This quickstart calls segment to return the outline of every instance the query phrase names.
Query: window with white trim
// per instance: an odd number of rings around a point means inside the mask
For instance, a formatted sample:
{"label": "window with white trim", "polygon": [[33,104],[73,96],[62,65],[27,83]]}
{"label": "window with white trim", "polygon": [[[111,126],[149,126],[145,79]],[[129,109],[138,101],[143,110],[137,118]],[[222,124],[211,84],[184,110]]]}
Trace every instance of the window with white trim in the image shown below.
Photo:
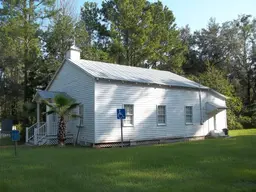
{"label": "window with white trim", "polygon": [[125,104],[124,107],[124,108],[126,112],[126,119],[123,120],[125,126],[133,126],[134,122],[133,123],[134,115],[134,106],[129,104]]}
{"label": "window with white trim", "polygon": [[83,125],[84,109],[84,107],[81,103],[79,106],[79,110],[80,122],[79,121],[80,125]]}
{"label": "window with white trim", "polygon": [[157,124],[160,125],[165,125],[166,123],[166,106],[164,105],[161,105],[157,106]]}
{"label": "window with white trim", "polygon": [[185,109],[185,122],[188,124],[192,124],[193,122],[193,107],[191,106],[186,106]]}

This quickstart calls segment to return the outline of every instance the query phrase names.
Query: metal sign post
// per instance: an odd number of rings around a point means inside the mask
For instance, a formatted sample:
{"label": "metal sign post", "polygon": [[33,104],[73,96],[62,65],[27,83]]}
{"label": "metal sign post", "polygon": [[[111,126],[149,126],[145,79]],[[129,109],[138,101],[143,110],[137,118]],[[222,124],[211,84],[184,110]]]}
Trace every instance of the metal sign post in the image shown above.
{"label": "metal sign post", "polygon": [[121,147],[123,147],[123,119],[127,118],[126,117],[126,114],[125,109],[117,109],[117,119],[120,119],[121,121]]}
{"label": "metal sign post", "polygon": [[17,156],[17,141],[15,141],[15,156]]}
{"label": "metal sign post", "polygon": [[123,119],[121,119],[121,147],[123,147]]}
{"label": "metal sign post", "polygon": [[11,135],[12,141],[16,142],[15,143],[14,147],[15,149],[15,156],[17,156],[17,143],[20,139],[20,132],[17,130],[13,130],[11,131]]}

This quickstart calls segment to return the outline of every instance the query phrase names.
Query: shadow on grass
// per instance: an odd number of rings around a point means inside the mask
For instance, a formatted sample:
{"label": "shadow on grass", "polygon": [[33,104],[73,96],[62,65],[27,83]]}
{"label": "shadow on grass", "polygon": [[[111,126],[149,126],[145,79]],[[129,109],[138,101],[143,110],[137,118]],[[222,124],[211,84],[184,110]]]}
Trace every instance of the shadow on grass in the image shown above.
{"label": "shadow on grass", "polygon": [[13,145],[13,143],[10,137],[0,137],[0,146],[4,146]]}
{"label": "shadow on grass", "polygon": [[[70,191],[159,191],[253,191],[256,186],[254,185],[256,176],[256,156],[255,152],[256,136],[240,136],[224,139],[217,139],[161,145],[149,146],[142,146],[131,148],[126,148],[102,149],[98,150],[72,147],[63,148],[53,147],[22,149],[18,158],[10,157],[6,158],[0,152],[0,191],[36,191]],[[10,153],[10,149],[6,149],[4,153]],[[18,181],[13,184],[13,180]]]}
{"label": "shadow on grass", "polygon": [[[11,139],[11,137],[0,137],[0,147],[3,146],[9,146],[14,145],[14,143]],[[18,142],[18,145],[22,145],[25,143],[23,142]]]}

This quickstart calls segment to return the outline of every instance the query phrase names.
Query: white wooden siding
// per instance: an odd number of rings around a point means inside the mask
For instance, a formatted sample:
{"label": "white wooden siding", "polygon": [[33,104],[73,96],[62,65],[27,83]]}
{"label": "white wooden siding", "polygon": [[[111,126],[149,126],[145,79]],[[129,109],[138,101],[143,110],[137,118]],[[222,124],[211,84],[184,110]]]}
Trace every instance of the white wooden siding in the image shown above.
{"label": "white wooden siding", "polygon": [[[76,66],[68,61],[66,61],[57,75],[55,79],[48,90],[51,91],[60,91],[65,92],[73,98],[78,102],[82,103],[84,106],[84,118],[83,120],[84,124],[84,128],[81,128],[80,133],[79,142],[82,143],[91,142],[89,143],[94,143],[94,79],[90,76],[87,75],[81,70]],[[69,126],[68,130],[73,133],[75,138],[78,130],[76,126],[80,124],[78,119],[71,122],[73,123],[69,123]]]}
{"label": "white wooden siding", "polygon": [[[200,123],[200,114],[199,91],[194,90],[171,88],[156,88],[147,86],[131,84],[110,82],[101,80],[95,83],[95,143],[114,142],[120,141],[120,120],[116,119],[116,108],[122,108],[124,104],[134,104],[134,126],[128,126],[124,127],[124,141],[135,140],[146,140],[158,138],[180,137],[203,136],[207,134],[212,127],[213,122],[212,118],[208,119],[205,113],[205,105],[206,101],[215,103],[220,105],[225,104],[225,100],[213,95],[207,91],[201,93],[202,101],[202,111],[204,122],[202,126]],[[166,105],[166,125],[160,126],[157,125],[157,115],[156,111],[157,105]],[[193,106],[193,124],[187,125],[185,123],[185,106]],[[226,112],[224,111],[216,115],[217,121],[217,129],[221,129],[226,127]]]}
{"label": "white wooden siding", "polygon": [[[226,110],[224,110],[220,112],[216,115],[216,130],[220,130],[224,128],[227,128],[227,119]],[[226,101],[223,99],[222,99],[216,95],[210,92],[206,92],[206,97],[204,97],[203,103],[210,102],[211,102],[218,105],[222,106],[226,106]],[[205,104],[203,109],[204,111],[204,117],[203,117],[205,121],[204,125],[205,129],[203,130],[207,131],[205,133],[206,135],[209,131],[214,130],[214,117],[207,117],[207,115],[205,112]]]}

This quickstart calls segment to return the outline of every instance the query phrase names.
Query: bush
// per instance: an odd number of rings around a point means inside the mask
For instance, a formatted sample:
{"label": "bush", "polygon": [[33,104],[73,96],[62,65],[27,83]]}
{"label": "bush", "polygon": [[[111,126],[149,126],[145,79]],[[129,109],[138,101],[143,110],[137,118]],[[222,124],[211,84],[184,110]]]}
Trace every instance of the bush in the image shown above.
{"label": "bush", "polygon": [[228,97],[226,101],[227,107],[228,107],[227,114],[228,128],[231,129],[242,129],[243,125],[239,122],[238,118],[241,113],[242,107],[242,102],[240,98],[236,96],[234,87],[230,84],[225,75],[222,71],[217,69],[212,65],[208,65],[206,71],[198,76],[190,76],[189,78],[205,86],[207,86],[219,92]]}
{"label": "bush", "polygon": [[244,128],[242,124],[238,122],[236,122],[235,127],[235,129],[243,129]]}
{"label": "bush", "polygon": [[238,115],[242,108],[242,104],[241,100],[237,97],[233,96],[234,97],[229,97],[226,101],[228,109],[227,110],[227,118],[228,128],[231,129],[243,129],[243,126],[239,120]]}
{"label": "bush", "polygon": [[20,140],[21,142],[25,142],[26,132],[26,128],[20,123],[15,125],[17,130],[21,131],[20,132]]}
{"label": "bush", "polygon": [[228,119],[227,123],[228,125],[228,129],[232,130],[237,129],[243,129],[243,125],[239,122],[236,116],[236,115],[233,114],[231,110],[227,110]]}
{"label": "bush", "polygon": [[251,128],[252,126],[252,118],[248,116],[240,116],[238,120],[242,125],[244,128]]}
{"label": "bush", "polygon": [[251,121],[252,127],[256,127],[256,113],[252,116]]}

